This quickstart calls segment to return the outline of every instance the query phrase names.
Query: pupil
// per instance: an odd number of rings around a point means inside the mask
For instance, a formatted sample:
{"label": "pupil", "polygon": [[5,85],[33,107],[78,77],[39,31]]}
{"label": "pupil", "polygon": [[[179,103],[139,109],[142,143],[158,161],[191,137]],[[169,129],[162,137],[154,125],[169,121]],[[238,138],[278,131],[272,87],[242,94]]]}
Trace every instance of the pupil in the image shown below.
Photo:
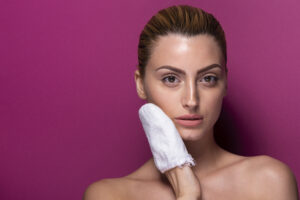
{"label": "pupil", "polygon": [[211,77],[206,77],[206,80],[209,81],[211,80]]}
{"label": "pupil", "polygon": [[172,82],[174,82],[175,81],[175,77],[169,77],[169,81]]}

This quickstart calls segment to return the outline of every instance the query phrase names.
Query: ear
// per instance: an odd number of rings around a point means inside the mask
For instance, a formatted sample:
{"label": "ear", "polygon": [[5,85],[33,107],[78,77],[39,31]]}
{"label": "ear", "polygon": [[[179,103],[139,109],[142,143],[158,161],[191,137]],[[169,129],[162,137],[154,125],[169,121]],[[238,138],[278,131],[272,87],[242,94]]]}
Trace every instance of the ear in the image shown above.
{"label": "ear", "polygon": [[134,76],[135,79],[137,92],[139,97],[144,100],[147,98],[145,91],[143,80],[142,78],[139,70],[136,70]]}

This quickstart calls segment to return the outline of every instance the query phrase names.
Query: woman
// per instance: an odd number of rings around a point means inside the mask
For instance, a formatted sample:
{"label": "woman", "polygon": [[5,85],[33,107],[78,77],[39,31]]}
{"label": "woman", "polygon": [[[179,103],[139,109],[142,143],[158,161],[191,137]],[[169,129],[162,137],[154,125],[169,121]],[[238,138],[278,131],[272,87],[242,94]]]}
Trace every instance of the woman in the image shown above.
{"label": "woman", "polygon": [[[197,165],[192,166],[175,167],[162,174],[157,168],[152,158],[141,167],[132,173],[122,178],[100,180],[90,185],[85,194],[84,200],[133,199],[177,199],[184,200],[208,199],[218,200],[252,199],[293,200],[298,199],[297,183],[293,174],[287,165],[268,156],[263,156],[246,157],[230,153],[217,145],[213,136],[213,128],[220,115],[223,99],[227,91],[227,60],[225,36],[222,28],[216,19],[210,14],[200,9],[189,6],[172,6],[158,12],[146,25],[140,36],[138,52],[139,68],[135,73],[136,86],[139,97],[158,106],[174,123],[189,153]],[[191,116],[196,116],[197,120]]]}

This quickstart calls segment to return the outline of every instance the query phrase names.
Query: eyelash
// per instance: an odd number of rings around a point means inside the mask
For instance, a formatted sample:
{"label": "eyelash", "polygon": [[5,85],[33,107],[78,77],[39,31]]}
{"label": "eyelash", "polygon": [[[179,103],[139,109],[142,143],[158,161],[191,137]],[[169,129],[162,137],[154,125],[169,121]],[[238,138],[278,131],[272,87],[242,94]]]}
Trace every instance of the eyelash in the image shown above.
{"label": "eyelash", "polygon": [[[177,77],[174,75],[170,75],[166,76],[161,80],[165,83],[169,82],[166,80],[171,77],[175,77],[174,78],[178,80],[176,81],[179,81]],[[171,83],[170,81],[169,83]]]}
{"label": "eyelash", "polygon": [[[162,80],[162,82],[166,84],[172,84],[175,82],[168,82],[167,79],[171,77],[173,77],[179,81],[179,80],[176,76],[176,75],[171,74],[167,76],[165,76]],[[209,75],[204,77],[203,78],[203,79],[209,77],[214,79],[214,81],[213,85],[214,85],[218,82],[219,78],[215,76]]]}

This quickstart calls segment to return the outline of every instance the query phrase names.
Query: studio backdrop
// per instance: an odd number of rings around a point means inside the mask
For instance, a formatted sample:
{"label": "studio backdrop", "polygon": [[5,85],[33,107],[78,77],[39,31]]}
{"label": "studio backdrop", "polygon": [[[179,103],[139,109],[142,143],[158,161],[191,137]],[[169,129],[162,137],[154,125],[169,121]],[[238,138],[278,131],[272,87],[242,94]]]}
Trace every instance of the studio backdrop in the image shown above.
{"label": "studio backdrop", "polygon": [[226,33],[228,50],[228,93],[224,100],[222,113],[216,127],[218,140],[225,148],[242,155],[251,156],[264,154],[271,156],[287,164],[300,181],[300,161],[299,157],[300,131],[300,86],[299,82],[300,72],[300,25],[300,0],[294,0],[229,0],[225,1],[215,0],[118,0],[106,1],[84,0],[11,0],[0,2],[0,196],[0,200],[51,200],[82,199],[83,193],[88,185],[100,179],[125,176],[135,170],[152,156],[138,116],[138,108],[146,102],[139,99],[136,93],[134,78],[134,71],[137,67],[137,48],[139,35],[147,21],[159,10],[175,4],[186,4],[199,7],[213,14],[221,23]]}

